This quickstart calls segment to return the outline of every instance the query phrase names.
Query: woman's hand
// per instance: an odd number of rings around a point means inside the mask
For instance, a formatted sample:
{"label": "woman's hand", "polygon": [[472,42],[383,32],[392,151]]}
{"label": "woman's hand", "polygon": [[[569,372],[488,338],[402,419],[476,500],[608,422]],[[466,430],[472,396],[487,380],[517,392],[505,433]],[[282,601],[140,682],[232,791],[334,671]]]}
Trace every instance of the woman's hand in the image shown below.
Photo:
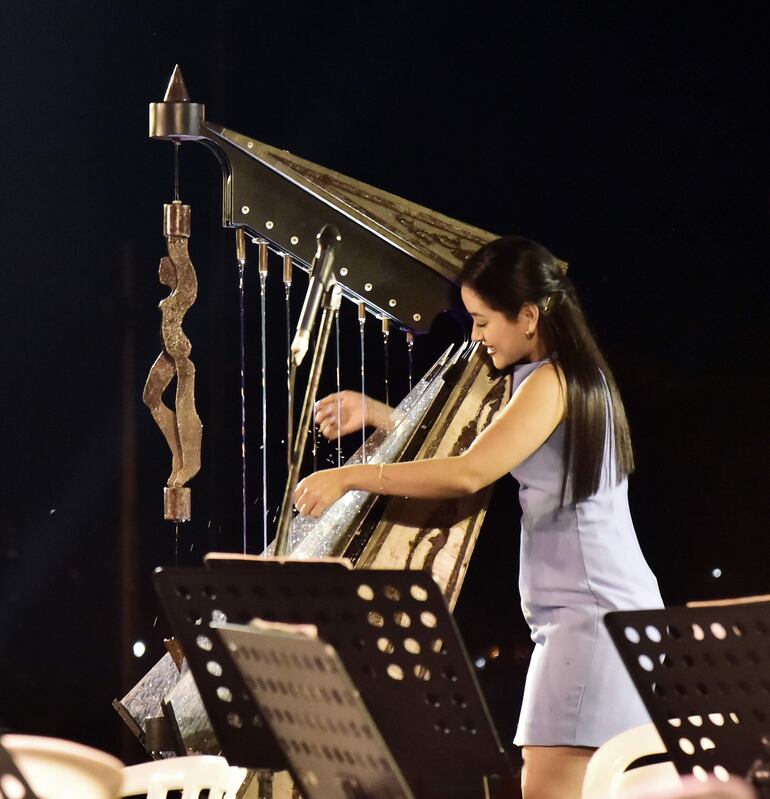
{"label": "woman's hand", "polygon": [[345,468],[336,468],[316,472],[302,480],[296,487],[293,497],[294,504],[300,514],[317,518],[332,504],[348,490],[345,477]]}
{"label": "woman's hand", "polygon": [[324,437],[330,440],[360,430],[366,426],[373,426],[377,427],[387,424],[391,416],[391,410],[387,405],[355,391],[346,390],[341,392],[332,394],[318,401],[315,407],[315,421]]}

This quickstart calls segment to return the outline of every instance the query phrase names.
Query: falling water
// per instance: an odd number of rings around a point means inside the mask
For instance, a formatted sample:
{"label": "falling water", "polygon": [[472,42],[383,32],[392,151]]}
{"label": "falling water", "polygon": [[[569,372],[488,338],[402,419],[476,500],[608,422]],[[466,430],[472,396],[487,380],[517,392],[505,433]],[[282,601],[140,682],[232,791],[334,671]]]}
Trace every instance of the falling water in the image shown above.
{"label": "falling water", "polygon": [[365,430],[366,410],[365,365],[365,333],[366,309],[364,303],[359,303],[358,308],[359,333],[360,343],[360,366],[361,388],[361,403],[362,425],[361,429],[362,443],[362,462],[366,464],[366,434]]}
{"label": "falling water", "polygon": [[260,305],[261,319],[261,376],[262,398],[262,499],[263,521],[263,551],[267,548],[268,538],[267,474],[267,365],[266,334],[266,286],[268,255],[268,243],[260,239],[259,244]]}
{"label": "falling water", "polygon": [[285,290],[286,349],[287,385],[287,465],[290,470],[293,442],[293,382],[291,378],[291,345],[292,341],[291,324],[291,304],[292,264],[291,255],[283,252],[283,279]]}
{"label": "falling water", "polygon": [[179,202],[180,198],[179,181],[179,175],[180,171],[179,162],[179,156],[180,142],[175,140],[173,155],[174,153],[173,168],[173,196],[175,202]]}
{"label": "falling water", "polygon": [[340,312],[338,308],[335,312],[336,361],[336,381],[337,403],[337,468],[341,467],[342,461],[341,432],[340,427],[341,403],[341,354],[340,319]]}
{"label": "falling water", "polygon": [[390,325],[388,317],[382,317],[382,324],[383,347],[384,357],[384,384],[385,404],[389,406],[390,405],[389,398],[389,331]]}
{"label": "falling water", "polygon": [[408,383],[409,391],[411,391],[413,386],[413,358],[414,338],[414,334],[411,330],[406,333],[406,338],[408,357]]}
{"label": "falling water", "polygon": [[245,289],[244,280],[246,259],[245,254],[245,240],[243,231],[240,227],[236,232],[236,243],[238,266],[239,313],[240,331],[240,387],[241,419],[241,470],[242,484],[241,488],[242,500],[242,538],[243,554],[247,553],[247,469],[246,446],[246,408],[245,385]]}
{"label": "falling water", "polygon": [[[312,471],[315,472],[318,470],[318,428],[315,422],[313,413],[308,420],[310,426],[308,431],[311,441],[312,463]],[[314,353],[318,345],[318,330],[316,329],[313,333],[313,341],[311,349]]]}

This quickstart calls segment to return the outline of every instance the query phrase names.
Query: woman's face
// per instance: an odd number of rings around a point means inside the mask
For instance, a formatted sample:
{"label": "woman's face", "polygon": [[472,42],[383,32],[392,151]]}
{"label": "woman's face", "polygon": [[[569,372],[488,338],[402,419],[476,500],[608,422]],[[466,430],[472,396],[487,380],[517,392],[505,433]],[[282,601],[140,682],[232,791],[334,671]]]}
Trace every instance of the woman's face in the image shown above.
{"label": "woman's face", "polygon": [[[496,369],[503,369],[523,360],[533,361],[545,356],[540,353],[541,347],[537,333],[538,314],[536,306],[528,303],[523,306],[516,319],[512,321],[502,312],[490,308],[478,294],[467,285],[462,285],[461,292],[463,302],[473,321],[472,340],[481,342],[486,348]],[[527,338],[527,332],[533,333],[533,337]]]}

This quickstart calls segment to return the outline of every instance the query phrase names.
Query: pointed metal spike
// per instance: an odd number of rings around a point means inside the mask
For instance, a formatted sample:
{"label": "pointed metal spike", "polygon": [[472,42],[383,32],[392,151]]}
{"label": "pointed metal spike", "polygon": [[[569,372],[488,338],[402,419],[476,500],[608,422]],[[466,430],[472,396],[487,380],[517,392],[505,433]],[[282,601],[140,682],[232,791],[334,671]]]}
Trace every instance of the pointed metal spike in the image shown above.
{"label": "pointed metal spike", "polygon": [[189,94],[179,65],[176,64],[172,74],[164,97],[163,102],[190,102]]}

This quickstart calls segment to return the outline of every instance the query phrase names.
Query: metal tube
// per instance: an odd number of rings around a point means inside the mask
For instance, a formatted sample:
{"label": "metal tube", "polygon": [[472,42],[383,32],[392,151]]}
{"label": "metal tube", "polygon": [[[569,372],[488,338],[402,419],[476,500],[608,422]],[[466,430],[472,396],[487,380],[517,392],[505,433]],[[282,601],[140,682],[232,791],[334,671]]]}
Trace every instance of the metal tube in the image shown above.
{"label": "metal tube", "polygon": [[247,554],[247,471],[246,448],[246,409],[245,386],[245,298],[244,277],[246,261],[246,245],[245,234],[243,228],[237,228],[236,233],[236,255],[238,266],[239,309],[240,331],[240,392],[241,414],[241,458],[242,484],[241,488],[242,498],[242,536],[243,554]]}
{"label": "metal tube", "polygon": [[[309,378],[293,450],[291,463],[281,508],[274,552],[276,557],[286,556],[288,548],[288,535],[292,506],[292,497],[299,479],[303,453],[314,408],[314,404],[319,382],[324,358],[334,318],[334,304],[339,302],[341,291],[339,286],[335,283],[326,291],[321,324],[316,347],[314,351]],[[292,371],[297,368],[293,364]]]}

